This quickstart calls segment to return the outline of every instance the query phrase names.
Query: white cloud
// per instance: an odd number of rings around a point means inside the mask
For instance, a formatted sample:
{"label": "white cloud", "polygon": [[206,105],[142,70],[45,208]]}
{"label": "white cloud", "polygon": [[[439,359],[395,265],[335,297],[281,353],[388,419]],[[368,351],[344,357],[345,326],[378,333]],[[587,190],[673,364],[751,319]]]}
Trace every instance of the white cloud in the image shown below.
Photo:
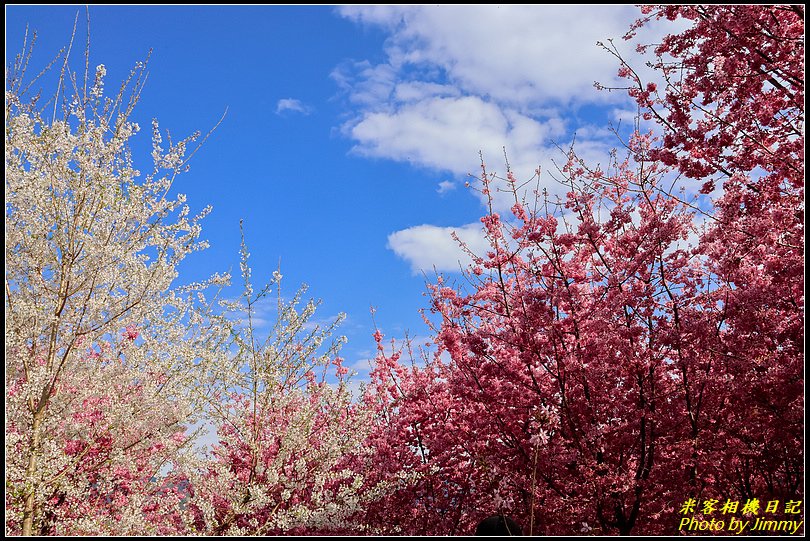
{"label": "white cloud", "polygon": [[400,21],[407,7],[403,6],[389,5],[373,5],[367,6],[357,5],[339,6],[339,12],[345,17],[360,22],[376,24],[388,27],[393,27]]}
{"label": "white cloud", "polygon": [[[539,166],[543,172],[538,184],[526,187],[546,189],[552,198],[563,195],[568,188],[553,180],[557,163],[566,161],[558,145],[565,149],[575,138],[577,154],[589,164],[607,163],[610,150],[620,144],[606,122],[621,119],[624,128],[636,106],[624,91],[599,91],[593,87],[595,80],[607,86],[627,86],[617,75],[619,61],[595,43],[613,38],[613,45],[648,80],[657,80],[634,51],[635,44],[621,40],[640,11],[634,6],[342,6],[337,12],[358,24],[375,26],[387,33],[384,61],[375,63],[365,59],[346,61],[331,74],[353,108],[341,131],[354,142],[353,153],[364,156],[395,160],[439,171],[454,177],[439,184],[437,191],[442,196],[470,173],[479,175],[478,155],[481,151],[489,173],[505,176],[504,150],[517,180],[529,181]],[[414,272],[433,269],[453,272],[470,261],[449,234],[454,230],[477,252],[487,247],[477,223],[455,228],[421,225],[390,234],[387,246],[410,264]],[[641,31],[639,41],[657,42],[665,30],[680,31],[666,20]],[[504,214],[514,202],[513,196],[492,189],[494,211]]]}
{"label": "white cloud", "polygon": [[416,81],[410,81],[397,84],[394,89],[394,97],[397,102],[417,102],[428,98],[437,97],[457,97],[461,95],[459,89],[450,85],[445,85],[436,83]]}
{"label": "white cloud", "polygon": [[289,98],[285,98],[278,101],[276,107],[276,114],[281,115],[287,113],[300,113],[298,114],[308,115],[312,112],[312,108],[297,99]]}
{"label": "white cloud", "polygon": [[345,368],[349,369],[350,373],[354,372],[358,374],[370,372],[373,367],[374,359],[373,355],[355,360],[349,364],[344,364]]}
{"label": "white cloud", "polygon": [[388,248],[409,263],[414,273],[422,271],[431,272],[434,268],[438,271],[457,271],[470,263],[470,257],[451,236],[454,232],[458,237],[474,254],[484,254],[489,246],[488,242],[485,237],[480,223],[473,223],[457,227],[441,227],[427,224],[412,227],[392,233],[388,237]]}
{"label": "white cloud", "polygon": [[443,180],[438,185],[437,192],[442,195],[454,190],[457,188],[457,184],[455,182],[448,180]]}
{"label": "white cloud", "polygon": [[506,109],[475,96],[458,97],[432,97],[419,101],[403,104],[395,111],[370,111],[346,127],[346,131],[356,142],[354,152],[360,155],[393,159],[452,173],[459,177],[477,173],[477,157],[480,150],[491,172],[504,172],[504,147],[514,162],[512,167],[520,174],[530,176],[537,167],[558,151],[549,145],[550,140],[565,137],[564,122],[559,118],[532,118],[511,109]]}
{"label": "white cloud", "polygon": [[518,104],[555,100],[564,103],[584,99],[588,101],[612,99],[608,93],[594,93],[592,86],[595,79],[608,84],[617,80],[615,61],[594,44],[609,38],[621,38],[639,13],[633,6],[405,6],[381,8],[377,6],[345,6],[339,12],[354,21],[383,27],[392,33],[387,43],[388,64],[398,69],[405,66],[439,66],[450,81],[472,93]]}
{"label": "white cloud", "polygon": [[[632,45],[620,39],[639,14],[637,7],[624,6],[342,6],[338,12],[355,23],[378,26],[389,34],[385,47],[386,60],[375,65],[368,60],[346,61],[331,74],[356,109],[341,129],[355,144],[352,150],[359,155],[396,160],[453,174],[459,179],[478,171],[478,154],[481,150],[490,173],[504,174],[504,149],[518,179],[529,180],[537,167],[554,170],[550,159],[561,157],[557,144],[566,147],[577,132],[577,146],[593,156],[595,148],[605,156],[618,142],[610,131],[596,128],[582,108],[604,107],[603,121],[611,118],[611,110],[627,109],[630,100],[624,92],[599,92],[592,83],[618,84],[616,59],[595,44],[616,37],[615,44],[628,57],[635,56]],[[560,193],[562,189],[549,179],[547,189]],[[506,210],[496,200],[496,210]]]}
{"label": "white cloud", "polygon": [[397,75],[396,70],[388,64],[373,65],[365,60],[357,62],[345,62],[332,71],[331,76],[341,89],[349,93],[349,97],[352,103],[368,108],[377,108],[379,104],[387,102],[395,88]]}
{"label": "white cloud", "polygon": [[[628,59],[635,58],[634,44],[621,39],[640,12],[634,6],[344,6],[337,9],[341,15],[360,24],[378,26],[390,34],[385,44],[386,60],[376,65],[366,60],[344,63],[332,75],[354,104],[359,106],[353,119],[344,126],[344,133],[357,142],[356,151],[369,156],[383,157],[462,174],[475,168],[479,149],[489,162],[499,161],[505,146],[519,174],[531,173],[538,164],[537,153],[555,154],[554,141],[564,145],[587,121],[577,120],[575,110],[582,106],[604,105],[621,106],[631,103],[625,92],[601,92],[592,87],[594,82],[623,86],[616,74],[619,62],[595,43],[613,38],[615,47]],[[640,31],[641,41],[655,41],[667,23],[652,23]],[[636,57],[638,68],[647,75],[642,61]],[[520,171],[521,164],[529,167],[529,171]]]}

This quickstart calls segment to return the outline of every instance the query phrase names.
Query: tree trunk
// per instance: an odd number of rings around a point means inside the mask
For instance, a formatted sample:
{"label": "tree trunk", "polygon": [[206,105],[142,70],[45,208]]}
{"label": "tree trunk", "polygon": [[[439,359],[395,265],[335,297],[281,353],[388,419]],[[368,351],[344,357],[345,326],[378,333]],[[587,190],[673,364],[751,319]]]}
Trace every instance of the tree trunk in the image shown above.
{"label": "tree trunk", "polygon": [[22,529],[22,535],[26,536],[33,535],[33,526],[35,515],[35,497],[38,486],[34,479],[37,472],[37,460],[40,444],[40,427],[43,416],[43,411],[37,411],[33,416],[31,440],[29,448],[29,458],[26,470],[26,491]]}

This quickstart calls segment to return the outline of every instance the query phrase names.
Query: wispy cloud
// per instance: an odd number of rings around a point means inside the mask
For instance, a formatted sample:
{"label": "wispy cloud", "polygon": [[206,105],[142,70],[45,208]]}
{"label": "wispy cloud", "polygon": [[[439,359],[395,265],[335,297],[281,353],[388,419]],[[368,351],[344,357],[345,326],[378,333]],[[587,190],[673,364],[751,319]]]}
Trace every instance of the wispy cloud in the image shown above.
{"label": "wispy cloud", "polygon": [[308,115],[312,113],[313,109],[299,100],[291,98],[280,99],[277,103],[275,114],[281,115],[294,113]]}

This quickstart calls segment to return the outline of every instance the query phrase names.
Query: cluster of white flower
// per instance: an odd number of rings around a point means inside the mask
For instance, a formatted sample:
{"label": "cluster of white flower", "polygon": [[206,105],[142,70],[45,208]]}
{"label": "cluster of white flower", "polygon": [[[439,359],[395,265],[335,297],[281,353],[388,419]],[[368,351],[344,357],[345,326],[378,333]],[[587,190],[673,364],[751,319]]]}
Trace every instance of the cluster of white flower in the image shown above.
{"label": "cluster of white flower", "polygon": [[[364,456],[370,451],[364,446],[371,426],[372,414],[353,402],[337,357],[345,338],[332,336],[343,315],[325,326],[311,323],[319,303],[313,300],[304,301],[305,285],[287,301],[281,291],[281,273],[274,272],[270,284],[256,292],[252,286],[247,246],[243,239],[241,250],[242,295],[237,299],[219,303],[225,311],[222,321],[234,338],[229,357],[211,377],[209,387],[210,402],[205,410],[207,422],[217,428],[219,442],[207,457],[188,457],[182,468],[194,487],[194,497],[188,501],[188,510],[197,520],[186,519],[192,531],[209,534],[274,533],[293,531],[325,531],[348,527],[348,519],[361,508],[364,477],[351,468],[350,458]],[[258,339],[257,310],[275,285],[275,321],[265,340]],[[333,367],[337,383],[326,382]]]}
{"label": "cluster of white flower", "polygon": [[[221,361],[221,347],[228,330],[219,319],[200,309],[199,291],[211,286],[221,286],[229,277],[219,275],[173,292],[177,265],[189,254],[206,246],[199,241],[200,222],[210,208],[191,218],[183,195],[172,198],[169,191],[185,163],[186,148],[195,135],[162,151],[160,134],[155,122],[154,169],[143,178],[132,164],[128,140],[138,132],[138,125],[128,120],[140,92],[145,64],[139,64],[116,96],[104,99],[105,66],[99,65],[88,93],[68,83],[76,80],[66,61],[54,103],[65,104],[60,118],[47,118],[35,99],[24,96],[24,63],[17,62],[7,77],[5,150],[6,232],[5,366],[6,370],[7,529],[16,533],[96,534],[151,531],[155,527],[143,510],[145,503],[158,509],[171,499],[158,497],[159,483],[153,481],[173,461],[185,442],[181,435],[200,401],[202,376]],[[73,96],[59,94],[73,87]]]}
{"label": "cluster of white flower", "polygon": [[[66,59],[53,103],[63,104],[62,115],[48,118],[34,99],[26,101],[23,82],[26,62],[17,62],[8,75],[6,97],[6,371],[7,531],[14,533],[76,535],[134,535],[191,532],[241,535],[273,532],[334,530],[345,526],[370,491],[356,467],[369,452],[365,445],[373,415],[352,400],[338,353],[346,338],[332,336],[344,316],[324,325],[311,322],[319,303],[304,300],[305,286],[288,301],[281,295],[281,272],[274,272],[270,284],[258,292],[253,289],[246,242],[242,242],[240,268],[245,287],[239,300],[208,302],[205,292],[230,286],[230,274],[216,274],[207,280],[176,286],[178,264],[188,255],[207,246],[200,238],[201,222],[211,207],[192,217],[184,194],[172,195],[177,176],[187,169],[190,146],[199,133],[175,143],[152,120],[152,170],[144,176],[133,165],[128,142],[140,129],[130,118],[144,81],[145,63],[138,63],[115,97],[104,97],[105,65],[98,65],[90,90],[80,89]],[[257,304],[276,286],[276,321],[265,341],[257,339]],[[220,443],[206,456],[194,448],[193,424],[217,427]]]}

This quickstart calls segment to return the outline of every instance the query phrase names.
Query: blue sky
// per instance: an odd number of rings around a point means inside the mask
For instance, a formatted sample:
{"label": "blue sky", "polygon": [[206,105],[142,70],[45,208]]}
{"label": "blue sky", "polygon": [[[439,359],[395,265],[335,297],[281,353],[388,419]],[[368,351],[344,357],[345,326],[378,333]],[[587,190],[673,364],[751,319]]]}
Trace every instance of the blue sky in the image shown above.
{"label": "blue sky", "polygon": [[[370,306],[376,307],[376,323],[388,337],[428,336],[418,310],[427,306],[424,274],[432,281],[434,267],[451,278],[463,256],[449,235],[454,230],[475,249],[483,249],[478,220],[485,208],[477,194],[465,187],[468,173],[479,171],[479,149],[492,172],[504,172],[503,146],[519,179],[531,177],[536,167],[543,166],[541,184],[554,193],[561,191],[547,175],[557,154],[555,143],[567,146],[576,132],[577,149],[589,160],[603,162],[614,144],[607,122],[631,118],[634,108],[623,92],[598,92],[592,82],[615,83],[616,61],[594,43],[611,37],[632,57],[632,47],[620,39],[639,12],[632,6],[439,7],[435,6],[90,6],[91,66],[105,64],[109,90],[152,48],[148,82],[133,118],[146,128],[153,117],[178,137],[213,127],[227,107],[226,119],[192,160],[190,172],[180,178],[174,189],[187,195],[193,210],[214,206],[202,229],[212,248],[190,257],[181,268],[182,281],[199,280],[215,272],[239,270],[239,220],[243,218],[255,281],[264,282],[280,262],[285,288],[291,295],[300,283],[308,283],[310,295],[323,300],[320,319],[345,312],[346,364],[361,370],[374,349]],[[39,35],[31,65],[36,72],[69,40],[77,10],[80,17],[74,58],[80,62],[86,33],[85,8],[61,6],[6,6],[6,63],[20,49],[26,24]],[[146,130],[137,137],[148,143]]]}

